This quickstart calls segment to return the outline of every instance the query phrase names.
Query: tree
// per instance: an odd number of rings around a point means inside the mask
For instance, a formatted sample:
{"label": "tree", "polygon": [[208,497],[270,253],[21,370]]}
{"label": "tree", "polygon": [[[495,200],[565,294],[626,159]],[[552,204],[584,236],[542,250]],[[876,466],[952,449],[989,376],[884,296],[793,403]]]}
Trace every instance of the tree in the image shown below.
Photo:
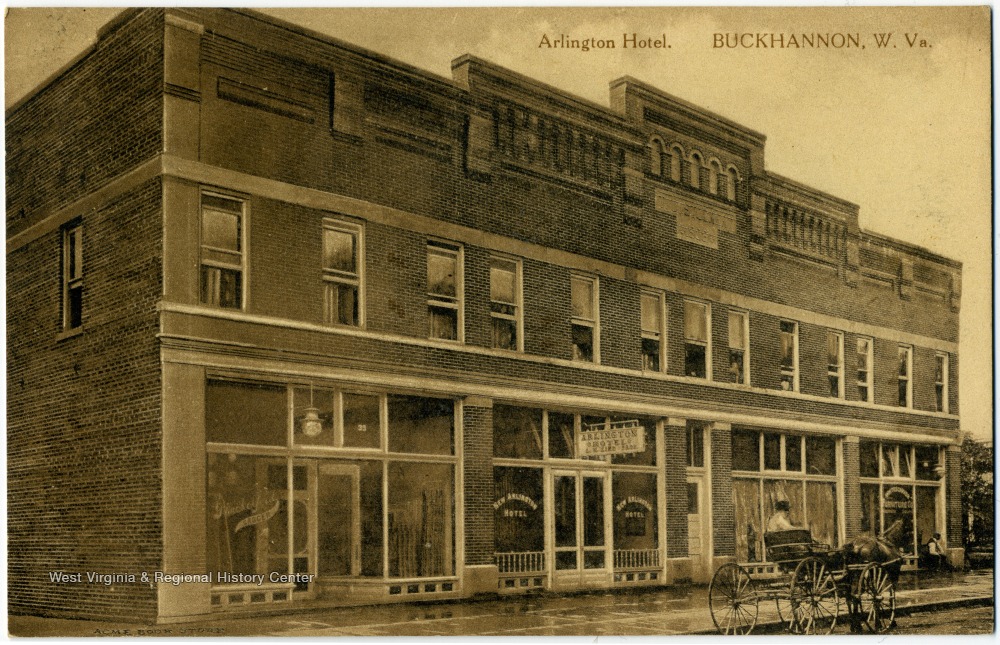
{"label": "tree", "polygon": [[963,543],[966,549],[993,550],[994,536],[994,482],[993,477],[994,467],[992,442],[979,441],[966,434],[963,439],[961,455],[961,478],[962,488],[961,493],[962,507]]}

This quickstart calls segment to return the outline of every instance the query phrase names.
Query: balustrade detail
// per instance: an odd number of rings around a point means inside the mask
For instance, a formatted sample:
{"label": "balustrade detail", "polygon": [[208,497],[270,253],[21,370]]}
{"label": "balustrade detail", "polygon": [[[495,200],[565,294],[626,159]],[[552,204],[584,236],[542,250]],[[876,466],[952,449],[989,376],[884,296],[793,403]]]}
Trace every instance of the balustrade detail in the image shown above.
{"label": "balustrade detail", "polygon": [[622,170],[622,148],[607,139],[569,123],[511,103],[501,103],[494,112],[495,146],[501,160],[551,176],[583,183],[603,191],[608,191],[618,183]]}
{"label": "balustrade detail", "polygon": [[842,223],[777,202],[768,200],[765,207],[766,217],[766,235],[769,242],[821,260],[840,265],[847,243],[847,227]]}

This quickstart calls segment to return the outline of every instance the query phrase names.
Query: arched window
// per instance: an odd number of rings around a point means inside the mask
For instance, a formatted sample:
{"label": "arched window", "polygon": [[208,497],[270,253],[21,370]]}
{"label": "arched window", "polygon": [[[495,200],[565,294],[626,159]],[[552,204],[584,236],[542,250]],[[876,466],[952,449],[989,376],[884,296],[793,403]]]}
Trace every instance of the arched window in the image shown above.
{"label": "arched window", "polygon": [[699,189],[701,188],[700,175],[702,164],[702,160],[699,153],[692,153],[691,157],[690,172],[690,182],[693,187]]}
{"label": "arched window", "polygon": [[719,192],[719,176],[722,171],[721,165],[718,161],[713,159],[709,164],[709,192],[713,195],[717,195]]}
{"label": "arched window", "polygon": [[736,201],[737,197],[737,184],[739,180],[738,174],[736,168],[730,167],[727,173],[728,177],[727,186],[727,199],[731,201]]}
{"label": "arched window", "polygon": [[657,176],[662,176],[663,172],[663,149],[661,141],[657,138],[652,138],[649,143],[650,163],[650,174]]}
{"label": "arched window", "polygon": [[674,145],[671,149],[670,168],[670,177],[673,182],[681,182],[681,160],[683,157],[683,152],[679,146]]}

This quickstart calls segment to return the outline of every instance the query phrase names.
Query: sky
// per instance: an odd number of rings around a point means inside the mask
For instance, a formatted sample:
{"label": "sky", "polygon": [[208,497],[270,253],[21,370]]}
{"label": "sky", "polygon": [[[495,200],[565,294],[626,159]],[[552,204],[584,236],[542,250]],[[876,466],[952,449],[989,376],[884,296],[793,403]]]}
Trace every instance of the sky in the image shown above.
{"label": "sky", "polygon": [[[468,52],[605,106],[608,102],[608,82],[627,74],[766,135],[765,168],[859,205],[861,228],[922,246],[963,263],[959,391],[963,429],[985,438],[992,435],[992,165],[989,7],[874,7],[612,8],[261,9],[264,13],[361,46],[450,79],[450,61]],[[5,19],[5,105],[9,107],[94,41],[97,29],[122,9],[108,8],[9,9]],[[754,34],[741,41],[756,44],[756,34],[856,34],[863,48],[715,48],[719,34]],[[541,45],[543,35],[553,42],[563,33],[574,39],[610,39],[617,43],[614,49],[549,48]],[[635,33],[641,38],[662,38],[669,47],[658,49],[623,49],[622,36]]]}

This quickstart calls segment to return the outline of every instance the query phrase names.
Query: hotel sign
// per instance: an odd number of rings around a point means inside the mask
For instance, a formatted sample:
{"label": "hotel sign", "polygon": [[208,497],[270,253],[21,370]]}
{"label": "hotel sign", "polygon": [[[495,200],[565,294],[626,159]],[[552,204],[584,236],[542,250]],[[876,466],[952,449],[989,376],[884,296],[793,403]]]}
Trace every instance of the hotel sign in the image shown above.
{"label": "hotel sign", "polygon": [[636,420],[627,420],[608,424],[600,423],[587,426],[581,431],[578,440],[578,455],[582,457],[617,454],[640,453],[645,451],[645,428]]}

